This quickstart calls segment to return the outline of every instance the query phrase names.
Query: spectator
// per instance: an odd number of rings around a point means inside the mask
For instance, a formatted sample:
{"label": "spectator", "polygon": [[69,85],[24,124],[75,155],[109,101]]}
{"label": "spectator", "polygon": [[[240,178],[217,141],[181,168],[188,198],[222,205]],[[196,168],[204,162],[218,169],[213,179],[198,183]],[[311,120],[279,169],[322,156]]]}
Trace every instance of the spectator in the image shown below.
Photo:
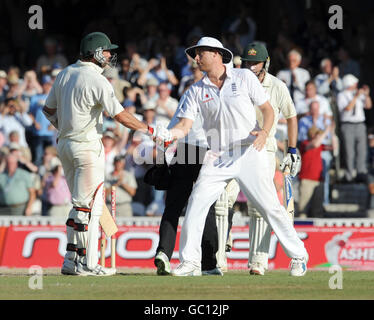
{"label": "spectator", "polygon": [[345,152],[346,166],[346,171],[345,178],[347,182],[352,182],[354,173],[355,165],[356,164],[357,171],[356,182],[366,182],[367,168],[367,155],[368,151],[367,140],[367,135],[365,111],[372,108],[372,101],[370,97],[370,89],[366,84],[358,90],[358,84],[359,80],[353,75],[349,74],[343,77],[343,82],[344,90],[338,95],[337,100],[338,108],[340,112],[341,130],[343,140],[343,144]]}
{"label": "spectator", "polygon": [[325,117],[332,119],[333,115],[329,101],[323,96],[317,94],[317,89],[316,84],[313,80],[309,80],[305,86],[305,97],[299,100],[295,105],[296,110],[299,118],[305,115],[309,112],[309,107],[312,101],[318,101],[319,105],[319,113]]}
{"label": "spectator", "polygon": [[42,94],[43,93],[43,89],[39,82],[38,82],[36,73],[32,70],[25,72],[24,77],[24,81],[20,87],[20,92],[22,95],[22,99],[26,102],[27,108],[28,110],[29,108],[32,97],[38,94]]}
{"label": "spectator", "polygon": [[0,113],[0,129],[4,134],[6,138],[6,143],[9,143],[8,139],[10,132],[15,131],[19,132],[19,144],[24,147],[28,146],[26,141],[25,132],[25,128],[32,125],[32,120],[28,114],[20,108],[19,100],[15,98],[8,98],[5,103],[2,107]]}
{"label": "spectator", "polygon": [[140,55],[138,51],[138,48],[136,42],[131,41],[126,44],[126,54],[130,59],[130,68],[129,70],[131,74],[137,78],[139,77],[139,76],[147,66],[148,64],[147,60]]}
{"label": "spectator", "polygon": [[156,124],[156,109],[157,103],[151,100],[150,99],[143,107],[143,121],[149,125],[155,126]]}
{"label": "spectator", "polygon": [[144,104],[146,103],[147,99],[146,93],[140,88],[138,87],[133,87],[131,88],[126,88],[124,89],[125,97],[123,104],[124,107],[128,107],[132,105],[135,106],[136,110],[137,113],[141,113],[141,109]]}
{"label": "spectator", "polygon": [[62,165],[60,161],[56,156],[50,160],[49,168],[50,166],[50,173],[44,176],[42,185],[43,189],[42,202],[42,215],[45,216],[58,217],[65,218],[69,212],[72,206],[71,203],[71,195],[68,187],[67,182],[64,176]]}
{"label": "spectator", "polygon": [[6,157],[6,167],[3,173],[0,174],[0,215],[24,215],[28,216],[32,214],[32,208],[35,197],[35,191],[32,184],[32,175],[23,169],[18,168],[18,159],[16,155],[10,152]]}
{"label": "spectator", "polygon": [[[257,27],[256,23],[250,15],[249,9],[246,5],[242,4],[239,8],[238,12],[240,12],[239,16],[229,25],[228,31],[234,34],[238,35],[241,48],[245,48],[248,43],[252,43],[255,39],[256,35]],[[240,49],[239,54],[243,51]]]}
{"label": "spectator", "polygon": [[120,154],[119,146],[118,144],[119,140],[112,131],[108,130],[103,135],[102,142],[104,147],[105,157],[105,164],[106,162],[105,171],[105,176],[108,176],[114,169],[113,165],[115,157]]}
{"label": "spectator", "polygon": [[342,77],[346,75],[351,74],[358,78],[360,77],[360,66],[359,64],[356,60],[352,59],[349,53],[345,48],[341,47],[338,52],[338,58],[340,62],[339,67],[340,72]]}
{"label": "spectator", "polygon": [[31,161],[31,159],[28,155],[27,152],[27,148],[23,147],[22,147],[17,143],[11,142],[8,147],[10,153],[12,153],[16,155],[18,159],[18,166],[21,170],[22,169],[31,173],[37,173],[38,171],[38,167],[34,165]]}
{"label": "spectator", "polygon": [[174,114],[178,106],[178,101],[170,96],[171,92],[171,91],[166,83],[161,83],[158,88],[159,95],[159,99],[157,100],[156,111],[156,121],[161,123],[160,124],[164,123],[166,127],[167,126]]}
{"label": "spectator", "polygon": [[[233,54],[235,56],[239,56],[242,54],[243,50],[242,45],[241,47],[240,39],[239,35],[231,32],[226,32],[224,35],[223,33],[222,42],[225,48],[229,49]],[[234,64],[235,66],[235,61]]]}
{"label": "spectator", "polygon": [[[131,61],[127,56],[121,59],[121,69],[119,75],[120,79],[121,79],[128,82],[132,87],[136,85],[138,77],[139,77],[139,69],[140,71],[139,63],[137,60],[139,56],[140,55],[134,55],[134,60],[132,69],[131,66]],[[145,65],[147,64],[146,60],[143,61],[145,61]]]}
{"label": "spectator", "polygon": [[30,116],[33,122],[32,131],[32,147],[34,163],[38,166],[42,164],[43,150],[48,146],[53,144],[53,139],[55,130],[53,126],[50,122],[45,116],[42,111],[43,108],[48,95],[52,87],[53,83],[51,76],[45,75],[42,80],[42,88],[43,92],[32,97],[30,104],[29,116]]}
{"label": "spectator", "polygon": [[147,80],[151,78],[155,78],[160,83],[164,82],[168,83],[171,89],[176,86],[177,86],[179,82],[177,78],[172,70],[168,69],[166,62],[166,58],[160,55],[156,58],[152,58],[149,62],[147,67],[143,71],[140,75],[138,81],[138,85],[145,86]]}
{"label": "spectator", "polygon": [[242,64],[240,56],[236,56],[233,58],[233,62],[234,68],[240,68],[241,66],[241,62]]}
{"label": "spectator", "polygon": [[146,85],[146,95],[147,101],[152,101],[156,102],[159,98],[158,90],[157,89],[159,84],[158,80],[154,78],[151,78],[147,80]]}
{"label": "spectator", "polygon": [[343,84],[341,79],[339,76],[339,66],[333,66],[331,59],[327,58],[322,60],[320,66],[322,73],[318,74],[315,79],[318,94],[328,98],[332,96],[337,96],[338,93],[343,90]]}
{"label": "spectator", "polygon": [[68,64],[66,57],[62,54],[58,52],[58,45],[56,40],[51,38],[47,38],[44,43],[45,54],[41,55],[37,60],[36,65],[36,72],[44,74],[49,73],[53,68],[53,66],[59,65],[60,68],[65,68]]}
{"label": "spectator", "polygon": [[57,151],[56,147],[52,146],[49,146],[45,148],[43,156],[43,161],[39,168],[38,172],[40,177],[41,176],[43,180],[47,174],[51,171],[51,167],[50,167],[52,163],[51,160],[56,157],[57,157]]}
{"label": "spectator", "polygon": [[22,157],[28,161],[31,162],[32,160],[32,155],[31,151],[29,147],[25,147],[20,145],[20,136],[18,131],[12,131],[11,133],[10,131],[8,142],[9,140],[9,145],[7,146],[13,145],[11,144],[18,145],[19,147],[19,149]]}
{"label": "spectator", "polygon": [[115,156],[113,163],[113,171],[106,177],[107,197],[107,201],[111,202],[110,201],[110,187],[115,186],[116,188],[116,208],[117,216],[122,217],[129,217],[133,216],[132,205],[132,199],[135,195],[137,190],[137,185],[135,177],[133,173],[125,170],[125,156]]}
{"label": "spectator", "polygon": [[312,126],[308,131],[308,136],[307,140],[301,141],[300,150],[302,160],[302,164],[299,176],[300,181],[299,194],[299,216],[304,217],[302,216],[322,217],[323,213],[322,200],[323,195],[322,178],[323,167],[321,153],[324,148],[322,142],[331,131],[333,127],[329,126],[326,130],[322,131],[315,126]]}
{"label": "spectator", "polygon": [[131,85],[128,81],[120,79],[119,77],[118,70],[114,68],[107,67],[106,69],[105,67],[103,74],[108,80],[110,82],[114,89],[115,94],[120,103],[123,103],[125,98],[123,92],[123,91],[125,87],[129,88],[132,86]]}
{"label": "spectator", "polygon": [[300,100],[304,98],[305,94],[305,84],[310,80],[310,76],[309,71],[300,67],[302,60],[302,56],[299,52],[295,50],[291,50],[288,54],[288,69],[285,69],[278,72],[277,76],[280,80],[284,81],[288,88],[290,92],[292,98],[295,104]]}
{"label": "spectator", "polygon": [[57,76],[62,70],[62,69],[57,66],[56,67],[52,69],[51,73],[52,81],[54,82]]}
{"label": "spectator", "polygon": [[9,88],[7,84],[7,74],[4,70],[0,70],[0,104],[1,104],[5,101],[7,94]]}
{"label": "spectator", "polygon": [[[312,100],[309,106],[309,114],[299,119],[299,125],[298,140],[299,144],[304,141],[308,140],[308,132],[312,127],[316,127],[322,131],[326,130],[329,125],[335,126],[333,122],[330,117],[327,117],[320,112],[320,105],[318,100]],[[330,147],[322,151],[321,156],[323,160],[323,164],[322,179],[324,181],[323,190],[324,195],[323,200],[324,204],[329,204],[330,186],[330,179],[329,170],[330,170],[333,157],[331,151],[333,148],[333,132],[329,133],[324,136],[323,144]]]}

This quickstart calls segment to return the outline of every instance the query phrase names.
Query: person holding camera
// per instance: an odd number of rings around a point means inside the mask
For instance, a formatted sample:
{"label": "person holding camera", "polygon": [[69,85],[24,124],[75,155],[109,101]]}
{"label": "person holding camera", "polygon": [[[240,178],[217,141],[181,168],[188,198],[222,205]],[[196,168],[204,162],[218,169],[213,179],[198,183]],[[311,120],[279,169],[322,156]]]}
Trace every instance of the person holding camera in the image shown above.
{"label": "person holding camera", "polygon": [[[14,97],[6,99],[5,103],[1,109],[0,114],[0,130],[4,133],[5,138],[8,139],[10,133],[16,130],[19,134],[19,144],[23,147],[27,147],[28,145],[26,141],[25,132],[25,128],[31,126],[33,122],[30,116],[21,107],[17,98]],[[7,139],[5,143],[9,143]]]}
{"label": "person holding camera", "polygon": [[337,103],[340,113],[341,127],[346,163],[346,173],[345,178],[347,182],[353,182],[353,172],[355,168],[355,162],[357,171],[356,182],[365,182],[367,173],[367,162],[366,164],[368,150],[367,139],[367,130],[365,122],[365,110],[372,109],[372,101],[370,97],[370,88],[366,84],[359,88],[358,87],[359,80],[353,74],[349,74],[343,77],[344,90],[337,97]]}

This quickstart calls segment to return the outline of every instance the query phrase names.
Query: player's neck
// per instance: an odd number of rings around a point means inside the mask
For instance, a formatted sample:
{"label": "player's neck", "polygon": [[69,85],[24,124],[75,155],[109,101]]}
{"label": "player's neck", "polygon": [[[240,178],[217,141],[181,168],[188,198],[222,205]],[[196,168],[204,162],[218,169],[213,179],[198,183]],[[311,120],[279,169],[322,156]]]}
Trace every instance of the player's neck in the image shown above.
{"label": "player's neck", "polygon": [[212,83],[216,85],[220,90],[226,78],[226,67],[223,65],[219,65],[215,68],[211,68],[213,69],[209,71],[207,71],[207,76]]}
{"label": "player's neck", "polygon": [[261,72],[258,78],[261,84],[262,83],[263,83],[264,80],[266,75],[266,72],[264,71],[265,72]]}

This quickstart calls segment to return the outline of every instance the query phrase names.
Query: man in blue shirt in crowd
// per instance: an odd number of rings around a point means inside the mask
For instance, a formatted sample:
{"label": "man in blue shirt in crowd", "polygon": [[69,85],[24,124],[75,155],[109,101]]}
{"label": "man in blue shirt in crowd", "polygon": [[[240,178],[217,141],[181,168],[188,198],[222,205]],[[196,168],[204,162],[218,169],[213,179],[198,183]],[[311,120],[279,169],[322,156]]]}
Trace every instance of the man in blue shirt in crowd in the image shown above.
{"label": "man in blue shirt in crowd", "polygon": [[53,79],[48,75],[44,75],[42,81],[43,93],[33,96],[30,101],[30,105],[29,114],[33,117],[32,136],[32,149],[34,152],[33,157],[35,165],[41,165],[43,156],[44,148],[49,145],[53,144],[54,130],[55,130],[48,119],[45,116],[42,111],[42,109],[53,84]]}

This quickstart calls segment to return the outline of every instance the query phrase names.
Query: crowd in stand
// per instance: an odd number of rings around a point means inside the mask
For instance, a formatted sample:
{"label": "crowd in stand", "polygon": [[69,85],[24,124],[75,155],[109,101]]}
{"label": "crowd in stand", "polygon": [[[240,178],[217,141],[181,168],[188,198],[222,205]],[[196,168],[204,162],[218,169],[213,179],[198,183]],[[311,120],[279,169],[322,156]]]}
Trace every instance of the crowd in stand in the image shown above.
{"label": "crowd in stand", "polygon": [[[271,62],[270,72],[286,83],[295,104],[299,123],[298,146],[302,159],[302,166],[299,178],[298,212],[307,216],[318,215],[310,210],[311,203],[329,204],[331,178],[348,183],[368,183],[367,178],[372,167],[374,156],[373,130],[366,127],[365,110],[371,109],[370,88],[360,82],[360,64],[350,56],[346,48],[337,48],[333,40],[321,29],[310,29],[304,34],[305,46],[295,45],[290,39],[285,22],[281,25],[277,45],[270,50]],[[43,114],[41,110],[55,78],[61,70],[71,63],[58,49],[59,45],[55,39],[47,38],[44,43],[45,52],[36,60],[33,68],[22,70],[14,65],[0,71],[0,215],[25,215],[66,216],[70,208],[70,194],[56,150],[56,131]],[[189,33],[184,45],[176,33],[171,33],[161,41],[159,36],[155,36],[160,42],[157,48],[152,47],[152,53],[139,50],[137,41],[129,41],[119,55],[118,68],[105,70],[103,74],[113,86],[116,96],[124,108],[146,123],[167,125],[177,108],[179,100],[188,87],[203,76],[194,61],[187,58],[183,50],[204,35],[198,27]],[[153,141],[145,135],[139,137],[104,114],[104,133],[102,138],[106,159],[106,187],[117,186],[117,216],[157,216],[163,213],[165,192],[156,190],[143,182],[144,174],[152,164],[155,156],[155,147]],[[240,56],[246,44],[256,39],[256,22],[249,16],[232,21],[220,39],[235,55],[232,67],[240,67]],[[277,132],[280,159],[287,132],[285,119],[280,119]],[[136,156],[140,149],[143,157],[151,159],[146,163],[139,163]],[[283,183],[277,172],[276,179],[277,190],[281,193]],[[319,48],[312,57],[310,48]],[[244,202],[243,196],[239,194],[238,203]],[[344,177],[340,174],[340,168],[345,168]],[[331,176],[331,168],[335,169],[336,175]],[[319,31],[318,39],[312,35]],[[150,44],[156,39],[147,38]],[[308,56],[303,57],[303,52],[308,52]],[[109,201],[111,192],[106,192]],[[145,39],[140,42],[144,48]]]}

